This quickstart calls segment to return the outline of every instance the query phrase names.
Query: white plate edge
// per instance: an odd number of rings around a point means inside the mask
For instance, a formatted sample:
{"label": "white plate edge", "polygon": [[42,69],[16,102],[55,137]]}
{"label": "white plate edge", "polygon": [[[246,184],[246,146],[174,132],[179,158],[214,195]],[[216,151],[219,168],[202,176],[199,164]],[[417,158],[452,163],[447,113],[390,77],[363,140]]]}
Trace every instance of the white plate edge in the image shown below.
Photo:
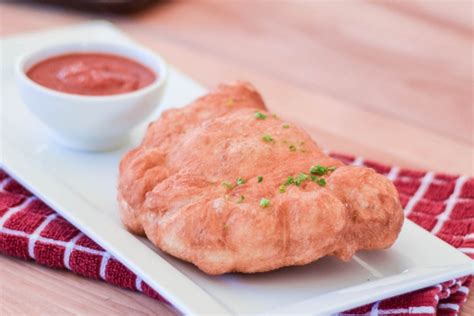
{"label": "white plate edge", "polygon": [[[145,272],[146,268],[131,262],[121,251],[114,248],[111,244],[114,244],[107,238],[103,238],[94,229],[87,226],[84,222],[88,222],[81,215],[86,214],[85,210],[93,208],[84,198],[72,191],[65,189],[60,195],[62,199],[68,195],[74,199],[79,200],[82,205],[74,205],[84,211],[81,212],[71,213],[62,210],[70,208],[62,206],[62,202],[57,202],[58,198],[50,197],[43,194],[36,188],[42,185],[34,185],[39,179],[50,182],[54,182],[55,188],[62,188],[57,186],[57,183],[64,183],[56,176],[42,171],[39,163],[34,166],[26,161],[23,156],[14,150],[16,161],[9,163],[7,158],[0,162],[0,167],[4,168],[12,177],[23,185],[41,200],[66,219],[86,235],[92,239],[112,255],[169,301],[173,306],[186,313],[196,313],[203,312],[203,306],[206,313],[231,313],[228,309],[221,304],[218,300],[208,293],[183,273],[157,254],[154,254],[160,262],[161,265],[166,267],[181,277],[181,280],[174,280],[173,283],[180,282],[186,283],[187,289],[192,291],[187,296],[192,298],[191,302],[185,299],[175,291],[171,291],[155,280],[160,278],[160,275],[152,277],[154,271],[149,271]],[[147,252],[152,251],[137,239],[134,247],[141,248]],[[94,212],[94,216],[104,217],[103,220],[97,220],[97,223],[103,223],[109,220],[106,216]],[[118,231],[130,237],[131,233],[129,233],[121,226]],[[5,146],[4,152],[15,147],[9,144],[10,147]]]}

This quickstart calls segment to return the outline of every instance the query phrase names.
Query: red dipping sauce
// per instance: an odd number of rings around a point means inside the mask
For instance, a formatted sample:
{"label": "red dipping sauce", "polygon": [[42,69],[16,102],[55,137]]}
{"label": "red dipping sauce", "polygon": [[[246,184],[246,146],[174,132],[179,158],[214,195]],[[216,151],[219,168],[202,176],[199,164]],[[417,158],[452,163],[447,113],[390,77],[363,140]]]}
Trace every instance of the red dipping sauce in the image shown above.
{"label": "red dipping sauce", "polygon": [[156,80],[157,76],[154,72],[145,66],[128,58],[111,54],[99,53],[70,53],[46,59],[36,64],[27,71],[27,76],[32,80],[41,85],[51,89],[67,93],[83,95],[97,96],[104,95],[112,95],[130,92],[140,89],[149,85]]}

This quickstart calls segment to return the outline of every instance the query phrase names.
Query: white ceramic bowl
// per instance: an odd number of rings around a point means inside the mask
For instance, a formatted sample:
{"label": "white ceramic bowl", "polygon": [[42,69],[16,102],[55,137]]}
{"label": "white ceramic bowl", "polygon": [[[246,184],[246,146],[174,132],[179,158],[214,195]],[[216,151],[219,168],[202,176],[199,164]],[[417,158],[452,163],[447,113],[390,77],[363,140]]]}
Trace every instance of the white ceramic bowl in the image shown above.
{"label": "white ceramic bowl", "polygon": [[[118,146],[123,143],[130,131],[152,113],[157,107],[164,90],[167,74],[167,66],[161,57],[149,50],[135,46],[121,46],[103,43],[71,43],[53,46],[31,52],[19,59],[16,68],[16,74],[17,82],[22,99],[27,106],[53,133],[55,139],[61,144],[75,149],[91,151],[107,150]],[[155,72],[157,78],[151,84],[133,92],[104,96],[86,96],[61,92],[47,88],[31,80],[26,74],[30,67],[41,61],[54,56],[76,52],[91,52],[108,53],[126,57],[139,62]]]}

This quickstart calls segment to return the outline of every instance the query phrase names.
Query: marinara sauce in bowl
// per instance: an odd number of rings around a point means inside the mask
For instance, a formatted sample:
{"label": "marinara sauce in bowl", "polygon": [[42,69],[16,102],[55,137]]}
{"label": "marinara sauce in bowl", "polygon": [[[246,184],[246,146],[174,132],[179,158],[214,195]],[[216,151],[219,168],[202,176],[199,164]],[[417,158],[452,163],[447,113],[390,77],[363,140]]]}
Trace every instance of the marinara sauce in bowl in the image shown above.
{"label": "marinara sauce in bowl", "polygon": [[66,146],[76,149],[94,151],[111,149],[123,143],[131,129],[143,121],[157,108],[164,89],[167,73],[166,64],[160,56],[146,49],[135,46],[123,46],[101,43],[82,43],[53,46],[30,53],[20,59],[17,65],[17,80],[21,96],[28,108],[44,123],[49,127],[57,141]]}
{"label": "marinara sauce in bowl", "polygon": [[126,93],[138,90],[149,85],[155,81],[158,76],[152,70],[138,62],[125,57],[106,53],[70,53],[48,58],[32,66],[26,73],[28,77],[35,82],[45,87],[62,92],[72,94],[102,96]]}

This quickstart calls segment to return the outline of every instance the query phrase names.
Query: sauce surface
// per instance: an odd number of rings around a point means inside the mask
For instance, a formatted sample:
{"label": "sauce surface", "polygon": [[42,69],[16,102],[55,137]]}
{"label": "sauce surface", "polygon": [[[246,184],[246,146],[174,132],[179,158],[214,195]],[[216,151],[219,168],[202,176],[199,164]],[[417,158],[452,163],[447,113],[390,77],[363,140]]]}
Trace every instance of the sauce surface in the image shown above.
{"label": "sauce surface", "polygon": [[130,59],[112,54],[98,53],[70,53],[49,58],[38,63],[32,66],[26,73],[29,78],[39,84],[48,88],[59,91],[73,94],[86,95],[111,95],[131,92],[142,88],[149,85],[155,80],[157,76],[153,71],[141,64]]}

